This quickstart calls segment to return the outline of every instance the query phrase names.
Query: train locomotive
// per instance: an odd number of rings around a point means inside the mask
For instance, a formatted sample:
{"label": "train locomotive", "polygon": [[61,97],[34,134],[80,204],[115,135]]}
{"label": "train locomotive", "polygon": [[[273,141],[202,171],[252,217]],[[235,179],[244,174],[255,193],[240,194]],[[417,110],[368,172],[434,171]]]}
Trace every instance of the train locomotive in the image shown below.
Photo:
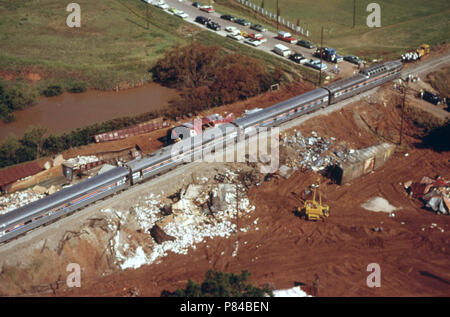
{"label": "train locomotive", "polygon": [[[400,60],[381,63],[363,69],[356,75],[313,90],[228,123],[205,131],[200,135],[184,139],[179,142],[161,149],[145,157],[133,160],[120,167],[115,168],[107,172],[88,179],[0,216],[0,243],[6,242],[31,230],[80,209],[99,200],[103,199],[153,177],[164,173],[182,164],[193,160],[203,151],[220,146],[227,142],[237,142],[258,127],[267,127],[276,126],[284,122],[328,106],[378,86],[399,77],[402,69],[402,64]],[[235,132],[229,133],[230,129]]]}

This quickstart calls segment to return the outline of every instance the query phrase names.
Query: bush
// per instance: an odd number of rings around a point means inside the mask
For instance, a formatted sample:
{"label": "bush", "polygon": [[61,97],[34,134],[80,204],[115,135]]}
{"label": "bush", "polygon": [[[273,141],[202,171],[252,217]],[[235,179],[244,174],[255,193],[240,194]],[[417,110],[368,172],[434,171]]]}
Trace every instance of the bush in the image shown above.
{"label": "bush", "polygon": [[61,95],[63,92],[63,88],[59,85],[55,84],[57,85],[51,85],[47,87],[48,88],[44,90],[43,93],[46,97],[49,97]]}
{"label": "bush", "polygon": [[164,297],[262,297],[266,295],[273,296],[272,289],[267,286],[261,288],[254,286],[247,282],[250,276],[249,272],[245,270],[242,271],[240,275],[209,270],[206,274],[204,282],[200,285],[190,280],[188,282],[185,289],[177,289],[174,293],[164,290],[161,295]]}
{"label": "bush", "polygon": [[71,84],[71,86],[66,90],[72,93],[81,93],[86,91],[87,89],[87,84],[84,82],[75,82]]}

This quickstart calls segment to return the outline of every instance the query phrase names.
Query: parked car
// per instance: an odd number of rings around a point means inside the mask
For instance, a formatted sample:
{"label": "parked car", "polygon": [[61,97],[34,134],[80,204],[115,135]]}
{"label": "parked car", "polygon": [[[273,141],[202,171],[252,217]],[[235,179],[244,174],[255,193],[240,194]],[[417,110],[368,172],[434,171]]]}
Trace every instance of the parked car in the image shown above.
{"label": "parked car", "polygon": [[253,38],[246,38],[244,41],[244,43],[251,45],[256,47],[261,45],[262,43],[261,41]]}
{"label": "parked car", "polygon": [[188,14],[187,14],[183,11],[179,10],[173,14],[176,16],[184,19],[185,19],[189,17]]}
{"label": "parked car", "polygon": [[208,13],[214,13],[215,11],[213,7],[211,6],[200,6],[200,10]]}
{"label": "parked car", "polygon": [[153,0],[142,0],[145,2],[149,4],[152,4],[153,2]]}
{"label": "parked car", "polygon": [[201,16],[197,16],[195,20],[195,22],[205,25],[208,21],[208,18]]}
{"label": "parked car", "polygon": [[277,36],[276,38],[283,41],[293,44],[297,43],[297,39],[292,36],[291,33],[284,31],[280,31]]}
{"label": "parked car", "polygon": [[436,94],[430,92],[426,90],[419,92],[419,97],[435,105],[440,105],[443,101],[443,99],[441,98]]}
{"label": "parked car", "polygon": [[315,53],[313,55],[316,57],[320,58],[320,57],[322,51],[322,59],[323,59],[329,62],[338,63],[343,61],[343,60],[342,56],[338,55],[335,49],[326,47],[321,48],[317,48]]}
{"label": "parked car", "polygon": [[169,9],[169,4],[168,6],[165,2],[161,1],[156,3],[155,2],[155,6],[162,9]]}
{"label": "parked car", "polygon": [[221,19],[227,20],[233,22],[234,22],[236,18],[234,16],[227,14],[224,15],[223,16],[222,14]]}
{"label": "parked car", "polygon": [[241,33],[231,33],[226,35],[228,36],[226,37],[229,37],[235,40],[239,41],[243,41],[244,39],[245,38],[241,35],[239,34]]}
{"label": "parked car", "polygon": [[276,44],[273,51],[277,54],[282,56],[285,57],[289,56],[291,54],[291,50],[287,47],[281,44]]}
{"label": "parked car", "polygon": [[248,21],[244,19],[240,18],[236,19],[235,18],[234,22],[240,24],[240,25],[249,26],[251,23]]}
{"label": "parked car", "polygon": [[209,28],[213,30],[217,31],[221,30],[221,26],[217,23],[212,21],[208,21],[206,25]]}
{"label": "parked car", "polygon": [[167,10],[170,12],[175,13],[179,11],[179,10],[173,7],[171,7]]}
{"label": "parked car", "polygon": [[325,70],[327,69],[327,65],[324,63],[322,62],[321,64],[320,60],[314,60],[312,59],[307,61],[306,60],[305,65],[306,65],[315,69],[320,70],[320,69]]}
{"label": "parked car", "polygon": [[197,8],[200,8],[201,6],[202,5],[198,2],[193,2],[192,5]]}
{"label": "parked car", "polygon": [[305,47],[311,49],[316,47],[316,45],[310,41],[308,40],[299,40],[297,44],[303,47]]}
{"label": "parked car", "polygon": [[226,32],[234,33],[238,32],[240,35],[240,33],[239,29],[233,26],[227,26],[225,29]]}
{"label": "parked car", "polygon": [[345,60],[351,63],[359,65],[357,64],[359,64],[363,62],[364,61],[359,58],[359,57],[351,55],[347,55],[349,56],[344,56],[344,60]]}
{"label": "parked car", "polygon": [[259,32],[266,32],[267,30],[268,29],[259,24],[255,24],[250,27],[250,28]]}
{"label": "parked car", "polygon": [[309,60],[302,55],[303,54],[298,53],[294,53],[290,55],[289,58],[290,59],[295,62],[300,64],[304,64]]}
{"label": "parked car", "polygon": [[249,38],[250,38],[258,40],[262,43],[263,43],[267,42],[267,38],[266,40],[263,35],[260,33],[251,33],[246,36]]}

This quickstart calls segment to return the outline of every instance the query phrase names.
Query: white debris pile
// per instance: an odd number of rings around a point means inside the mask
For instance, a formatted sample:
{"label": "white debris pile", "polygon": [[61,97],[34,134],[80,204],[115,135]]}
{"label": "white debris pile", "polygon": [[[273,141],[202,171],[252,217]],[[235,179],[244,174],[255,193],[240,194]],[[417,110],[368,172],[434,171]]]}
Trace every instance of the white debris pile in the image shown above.
{"label": "white debris pile", "polygon": [[381,197],[375,197],[368,200],[368,201],[361,205],[364,209],[371,211],[378,212],[382,212],[391,213],[396,210],[399,209],[394,206],[393,206],[385,199]]}
{"label": "white debris pile", "polygon": [[92,156],[78,156],[74,158],[69,158],[71,159],[66,160],[66,162],[72,164],[75,169],[79,167],[80,166],[90,163],[96,162],[100,160],[94,155],[90,155]]}
{"label": "white debris pile", "polygon": [[313,296],[309,295],[304,291],[299,287],[301,286],[297,286],[289,289],[275,290],[273,292],[274,297],[311,297]]}
{"label": "white debris pile", "polygon": [[44,197],[46,193],[40,193],[36,192],[31,189],[26,189],[28,190],[19,191],[9,194],[0,197],[0,214],[5,214],[8,212],[28,204]]}
{"label": "white debris pile", "polygon": [[329,166],[337,164],[344,161],[353,150],[349,149],[343,144],[335,144],[336,139],[332,137],[329,140],[319,136],[317,132],[313,131],[309,137],[302,135],[300,131],[294,130],[294,134],[290,136],[285,134],[282,138],[282,146],[292,148],[297,153],[296,157],[289,157],[286,165],[295,169],[299,168],[317,171],[322,170]]}
{"label": "white debris pile", "polygon": [[[189,248],[195,249],[197,244],[202,242],[205,238],[224,237],[228,238],[232,233],[237,231],[235,220],[239,209],[239,216],[252,211],[256,208],[250,204],[243,186],[239,184],[191,184],[180,195],[180,199],[170,205],[171,215],[166,215],[161,211],[166,204],[167,199],[159,196],[150,195],[126,212],[108,209],[102,210],[110,215],[108,219],[110,228],[117,231],[115,237],[110,240],[110,246],[116,262],[123,270],[129,268],[137,268],[145,264],[150,264],[159,258],[166,256],[169,251],[180,254],[187,254]],[[153,245],[139,245],[131,235],[127,235],[127,231],[139,231],[147,235],[155,225],[172,238],[159,244],[155,238]],[[133,223],[137,223],[138,230],[127,230],[127,226],[133,226]],[[228,177],[232,178],[233,174],[229,173]]]}

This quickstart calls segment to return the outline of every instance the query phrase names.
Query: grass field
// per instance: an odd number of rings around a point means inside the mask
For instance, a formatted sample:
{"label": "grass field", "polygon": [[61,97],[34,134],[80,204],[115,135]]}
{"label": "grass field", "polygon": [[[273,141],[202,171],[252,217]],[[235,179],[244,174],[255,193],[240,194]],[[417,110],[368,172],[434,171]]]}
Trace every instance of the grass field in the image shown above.
{"label": "grass field", "polygon": [[[270,67],[281,64],[279,59],[268,54],[259,52],[224,39],[172,16],[153,6],[150,6],[150,30],[146,30],[145,5],[141,0],[78,0],[81,10],[81,28],[68,28],[65,21],[69,14],[66,10],[67,3],[56,0],[42,0],[38,1],[20,0],[10,1],[0,0],[0,74],[17,74],[38,73],[42,79],[37,84],[43,88],[56,82],[68,88],[73,81],[86,81],[91,88],[108,89],[119,87],[135,86],[152,80],[148,71],[158,59],[162,57],[165,51],[179,44],[185,44],[195,39],[209,44],[220,44],[230,51],[236,51],[264,59]],[[294,72],[287,62],[281,62],[282,69]]]}
{"label": "grass field", "polygon": [[[409,49],[415,48],[424,42],[434,45],[447,41],[450,37],[450,6],[448,0],[411,0],[407,1],[401,0],[356,0],[356,27],[353,29],[353,0],[279,0],[280,15],[294,23],[299,19],[302,26],[310,30],[310,36],[313,41],[320,43],[321,26],[324,26],[324,45],[336,48],[343,54],[355,54],[370,57],[383,56],[390,57],[397,56]],[[366,10],[368,4],[373,2],[380,4],[381,10],[381,28],[369,28],[366,24],[366,19],[369,14]],[[235,14],[237,6],[235,0],[215,0],[222,6],[228,6]],[[264,8],[276,14],[276,0],[264,0]],[[260,6],[263,0],[249,0]],[[247,10],[240,9],[241,15]]]}

